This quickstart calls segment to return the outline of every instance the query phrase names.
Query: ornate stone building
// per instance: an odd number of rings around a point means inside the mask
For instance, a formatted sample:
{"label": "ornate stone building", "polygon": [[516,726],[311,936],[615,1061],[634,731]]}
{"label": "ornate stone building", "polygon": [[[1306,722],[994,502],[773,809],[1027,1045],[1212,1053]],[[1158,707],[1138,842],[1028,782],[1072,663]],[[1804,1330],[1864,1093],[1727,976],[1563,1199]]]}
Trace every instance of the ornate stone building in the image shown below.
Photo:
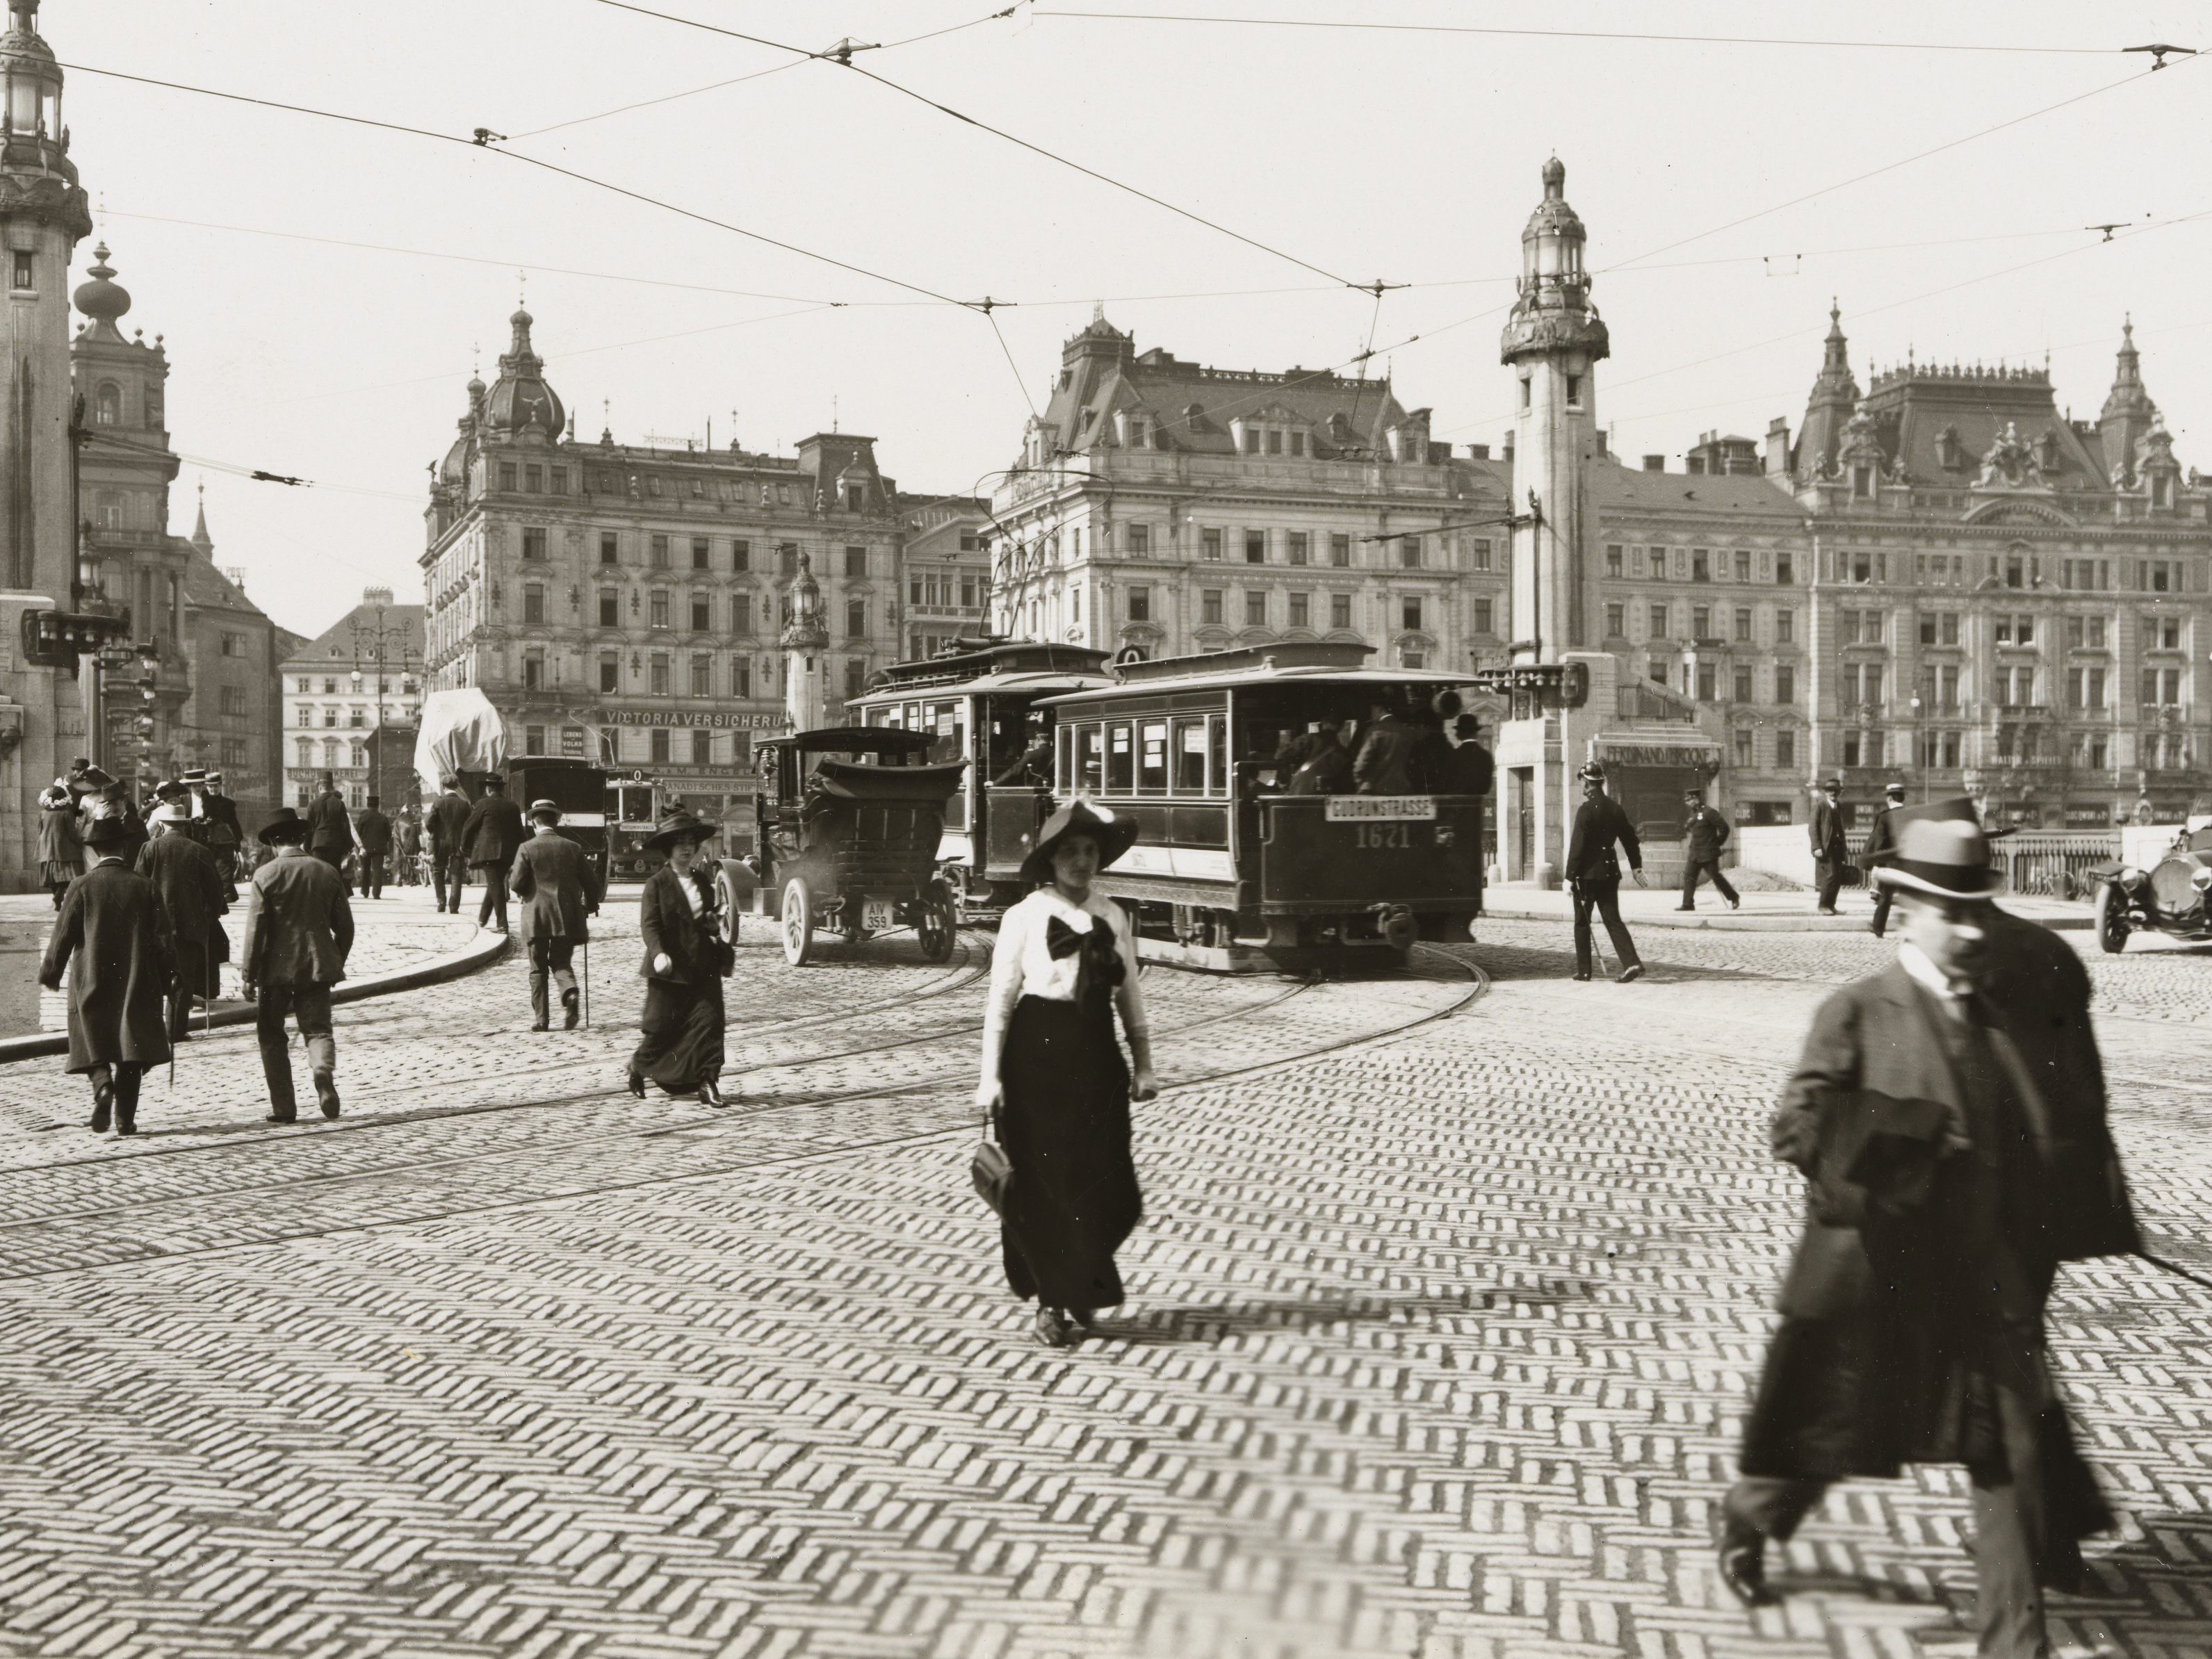
{"label": "ornate stone building", "polygon": [[1410,665],[1463,664],[1506,641],[1505,471],[1479,449],[1462,459],[1431,439],[1428,410],[1405,410],[1388,385],[1323,371],[1248,372],[1210,369],[1156,348],[1143,352],[1101,314],[1066,343],[1048,408],[1026,430],[1021,459],[994,493],[990,602],[998,632],[1170,655],[1278,640],[1359,639],[1380,647],[1376,660]]}
{"label": "ornate stone building", "polygon": [[988,550],[989,501],[972,497],[927,497],[901,495],[897,505],[904,527],[905,631],[900,647],[908,660],[932,656],[960,638],[981,635],[989,626],[990,556]]}
{"label": "ornate stone building", "polygon": [[379,793],[387,813],[416,800],[420,793],[413,768],[414,740],[422,690],[423,607],[396,604],[390,587],[368,587],[358,605],[313,640],[293,638],[282,665],[283,716],[283,799],[302,809],[316,796],[325,773],[336,779],[350,807],[359,809],[371,793]]}
{"label": "ornate stone building", "polygon": [[9,27],[0,40],[0,274],[6,275],[5,363],[0,374],[0,550],[6,563],[0,586],[0,879],[17,889],[35,884],[38,793],[88,746],[88,720],[80,684],[67,669],[33,665],[22,654],[20,619],[26,610],[68,611],[76,581],[68,281],[75,246],[92,228],[63,119],[63,72],[36,29],[37,0],[9,0]]}
{"label": "ornate stone building", "polygon": [[509,752],[603,756],[610,766],[644,774],[699,812],[732,825],[737,845],[750,833],[753,738],[786,729],[781,637],[803,553],[818,587],[826,643],[819,653],[824,705],[835,711],[876,669],[903,654],[901,550],[904,528],[892,482],[878,471],[873,438],[831,431],[804,439],[792,459],[744,451],[617,445],[611,431],[581,443],[531,343],[532,317],[519,310],[493,386],[472,379],[459,435],[433,473],[423,556],[428,686],[481,686],[507,722]]}

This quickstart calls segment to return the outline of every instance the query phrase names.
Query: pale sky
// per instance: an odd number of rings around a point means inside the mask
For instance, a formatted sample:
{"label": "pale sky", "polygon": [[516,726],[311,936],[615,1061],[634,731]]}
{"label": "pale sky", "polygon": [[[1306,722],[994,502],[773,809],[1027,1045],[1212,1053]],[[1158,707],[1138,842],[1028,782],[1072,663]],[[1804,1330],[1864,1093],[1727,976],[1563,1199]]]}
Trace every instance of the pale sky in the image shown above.
{"label": "pale sky", "polygon": [[[1401,398],[1455,443],[1500,440],[1510,410],[1497,337],[1545,157],[1562,157],[1614,348],[1596,392],[1620,452],[1680,453],[1707,428],[1761,436],[1773,415],[1799,422],[1835,294],[1859,375],[1905,357],[2051,362],[2062,406],[2094,418],[2127,312],[2183,463],[2212,469],[2212,173],[2204,141],[2212,64],[2116,54],[2150,40],[2212,47],[2203,10],[2175,4],[1490,5],[1425,0],[1145,0],[1154,13],[2099,50],[2095,52],[1937,52],[1097,21],[1049,13],[1136,8],[1067,0],[854,60],[882,76],[1322,269],[1324,277],[978,131],[848,70],[585,0],[45,0],[40,27],[62,60],[466,136],[480,125],[513,137],[507,148],[963,301],[992,296],[1018,380],[983,317],[478,149],[77,73],[65,93],[73,149],[135,307],[123,325],[167,336],[173,444],[181,454],[314,479],[295,490],[186,463],[172,500],[172,528],[187,532],[201,477],[218,556],[280,623],[312,635],[377,582],[419,599],[424,468],[450,444],[476,350],[490,380],[525,269],[538,345],[582,436],[704,438],[778,452],[830,423],[877,435],[882,466],[906,489],[962,494],[1016,456],[1022,423],[1096,300],[1145,348],[1239,370],[1340,364],[1373,337]],[[994,0],[641,0],[641,4],[817,51],[842,38],[885,43],[985,17]],[[1856,183],[1853,177],[2087,93],[2094,96]],[[1416,283],[1375,301],[1329,280]],[[748,83],[672,95],[788,64]]]}

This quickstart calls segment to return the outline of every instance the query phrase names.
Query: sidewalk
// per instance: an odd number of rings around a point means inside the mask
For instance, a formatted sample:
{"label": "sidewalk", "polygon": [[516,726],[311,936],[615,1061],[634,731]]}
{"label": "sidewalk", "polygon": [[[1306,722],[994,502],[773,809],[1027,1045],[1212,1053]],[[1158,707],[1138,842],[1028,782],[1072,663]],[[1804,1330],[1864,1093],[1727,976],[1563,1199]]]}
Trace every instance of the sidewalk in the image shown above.
{"label": "sidewalk", "polygon": [[[472,903],[462,915],[439,914],[428,888],[387,888],[382,900],[353,899],[356,933],[345,981],[334,989],[333,1002],[349,1002],[461,975],[498,959],[508,943],[504,936],[477,932]],[[54,912],[50,897],[42,894],[0,896],[0,1062],[60,1051],[67,1027],[67,992],[46,992],[36,983]],[[213,1018],[216,1026],[251,1022],[253,1006],[239,997],[239,966],[234,959],[219,970],[222,996],[214,1004]],[[242,887],[240,899],[223,920],[234,957],[243,934],[245,897]],[[208,1016],[204,1010],[193,1017],[196,1030]]]}
{"label": "sidewalk", "polygon": [[[1636,927],[1690,928],[1740,932],[1864,933],[1872,916],[1873,898],[1863,890],[1847,890],[1838,896],[1838,915],[1826,918],[1815,914],[1815,896],[1810,891],[1742,893],[1741,908],[1734,910],[1708,885],[1700,889],[1695,912],[1680,912],[1680,889],[1672,886],[1640,889],[1626,881],[1620,890],[1620,911],[1625,921]],[[1550,921],[1571,927],[1573,916],[1571,896],[1565,889],[1545,890],[1516,884],[1494,884],[1485,889],[1484,915],[1502,920]],[[2006,895],[1998,901],[2005,909],[2055,930],[2087,930],[2094,923],[2088,904]]]}

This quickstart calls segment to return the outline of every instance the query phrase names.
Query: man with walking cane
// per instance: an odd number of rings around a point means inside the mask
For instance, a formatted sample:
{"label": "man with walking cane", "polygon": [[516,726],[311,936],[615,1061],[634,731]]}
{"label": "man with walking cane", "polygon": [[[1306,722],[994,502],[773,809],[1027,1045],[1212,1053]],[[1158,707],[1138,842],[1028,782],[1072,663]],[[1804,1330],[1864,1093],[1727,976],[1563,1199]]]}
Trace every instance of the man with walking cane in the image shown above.
{"label": "man with walking cane", "polygon": [[195,998],[211,1004],[219,992],[219,966],[230,959],[229,942],[219,918],[229,908],[231,891],[213,854],[188,834],[187,809],[179,802],[158,808],[149,820],[155,837],[138,854],[137,872],[154,884],[173,945],[175,974],[169,1006],[167,1031],[173,1044],[185,1036]]}
{"label": "man with walking cane", "polygon": [[94,1087],[93,1133],[105,1133],[112,1121],[118,1135],[133,1135],[143,1072],[173,1057],[164,1027],[163,1004],[173,971],[172,946],[154,885],[130,870],[123,857],[131,828],[120,816],[101,816],[87,824],[84,841],[97,859],[89,870],[69,885],[38,975],[42,987],[58,991],[68,971],[69,1071],[89,1074]]}
{"label": "man with walking cane", "polygon": [[1577,982],[1590,979],[1594,939],[1589,919],[1594,908],[1600,914],[1623,969],[1618,978],[1624,984],[1641,977],[1644,969],[1618,908],[1620,870],[1614,849],[1616,842],[1626,852],[1637,886],[1644,887],[1638,836],[1625,812],[1605,793],[1605,771],[1594,761],[1580,769],[1583,799],[1573,822],[1565,873],[1572,892]]}
{"label": "man with walking cane", "polygon": [[579,987],[571,964],[576,945],[588,943],[587,916],[596,915],[604,896],[597,876],[581,847],[559,833],[560,809],[550,799],[532,801],[530,811],[534,835],[516,851],[510,886],[520,902],[520,933],[528,955],[533,1032],[550,1029],[549,977],[559,985],[566,1029],[574,1030],[580,1018]]}
{"label": "man with walking cane", "polygon": [[307,1050],[319,1109],[327,1120],[340,1116],[341,1101],[335,1082],[336,1053],[331,1009],[331,986],[343,978],[356,931],[343,878],[331,865],[306,853],[307,823],[290,807],[281,807],[258,836],[276,854],[252,878],[241,952],[245,995],[258,1000],[257,1033],[270,1103],[270,1123],[296,1121],[296,1103],[284,1021],[291,1013]]}
{"label": "man with walking cane", "polygon": [[1894,1476],[1905,1463],[1963,1463],[1972,1481],[1980,1653],[1986,1659],[2045,1659],[2044,1589],[2083,1583],[2079,1540],[2113,1524],[2093,1475],[2080,1456],[2047,1361],[2044,1313],[2058,1266],[2071,1260],[2142,1251],[2125,1182],[2107,1129],[2101,1066],[2087,1013],[2087,977],[2077,957],[2045,930],[1996,909],[1987,840],[1964,799],[1896,812],[1896,850],[1874,877],[1894,892],[1902,942],[1894,964],[1837,993],[1823,1006],[1770,1127],[1774,1152],[1808,1177],[1808,1219],[1779,1298],[1784,1320],[1772,1341],[1744,1433],[1740,1478],[1724,1498],[1719,1572],[1730,1591],[1754,1607],[1777,1599],[1765,1576],[1765,1541],[1788,1539],[1836,1480]]}

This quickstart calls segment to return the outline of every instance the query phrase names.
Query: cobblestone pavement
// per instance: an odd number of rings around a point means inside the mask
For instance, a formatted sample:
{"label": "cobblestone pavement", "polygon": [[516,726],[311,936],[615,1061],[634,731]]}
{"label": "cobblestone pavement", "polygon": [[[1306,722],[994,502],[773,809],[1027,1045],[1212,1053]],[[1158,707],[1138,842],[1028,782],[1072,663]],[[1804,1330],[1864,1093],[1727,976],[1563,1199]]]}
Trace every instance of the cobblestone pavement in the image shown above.
{"label": "cobblestone pavement", "polygon": [[[618,1091],[636,997],[634,910],[615,904],[593,951],[593,1030],[530,1036],[520,965],[340,1011],[342,1122],[267,1128],[249,1033],[187,1043],[174,1095],[149,1089],[137,1141],[94,1140],[80,1083],[40,1061],[0,1073],[0,1652],[10,1656],[1872,1656],[1971,1651],[1962,1483],[1946,1469],[1844,1488],[1777,1563],[1788,1601],[1750,1619],[1718,1589],[1706,1540],[1799,1204],[1796,1177],[1765,1158],[1764,1115],[1820,996],[1882,958],[1872,940],[1654,933],[1645,983],[1572,985],[1560,929],[1486,922],[1474,948],[1422,953],[1413,974],[1328,983],[1155,974],[1148,980],[1167,1094],[1137,1116],[1148,1217],[1123,1258],[1133,1300],[1079,1350],[1039,1349],[997,1279],[994,1231],[965,1182],[986,933],[933,968],[899,935],[787,969],[761,930],[732,980],[733,1110]],[[2069,1269],[2053,1310],[2059,1367],[2126,1525],[2093,1552],[2102,1598],[2053,1601],[2060,1635],[2149,1659],[2212,1652],[2212,1296],[2131,1261]],[[2119,1132],[2149,1227],[2175,1259],[2212,1271],[2204,955],[2094,956]]]}

